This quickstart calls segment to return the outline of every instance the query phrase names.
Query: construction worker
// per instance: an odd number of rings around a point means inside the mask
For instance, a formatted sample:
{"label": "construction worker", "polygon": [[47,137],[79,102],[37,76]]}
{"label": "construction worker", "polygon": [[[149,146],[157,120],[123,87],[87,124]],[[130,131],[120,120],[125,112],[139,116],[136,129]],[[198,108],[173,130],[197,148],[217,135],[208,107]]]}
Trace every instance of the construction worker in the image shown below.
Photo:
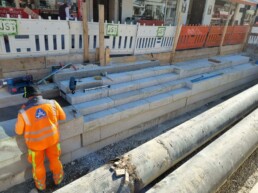
{"label": "construction worker", "polygon": [[61,183],[64,175],[62,163],[59,159],[61,152],[59,141],[59,137],[58,120],[66,120],[66,115],[58,103],[54,100],[49,100],[43,99],[40,91],[36,87],[32,86],[24,87],[24,93],[23,97],[28,98],[28,102],[24,104],[18,114],[18,116],[15,131],[18,135],[24,135],[25,141],[28,148],[28,160],[32,165],[32,169],[33,177],[37,190],[46,190],[46,172],[44,164],[45,152],[50,162],[50,169],[53,174],[54,183],[57,185]]}

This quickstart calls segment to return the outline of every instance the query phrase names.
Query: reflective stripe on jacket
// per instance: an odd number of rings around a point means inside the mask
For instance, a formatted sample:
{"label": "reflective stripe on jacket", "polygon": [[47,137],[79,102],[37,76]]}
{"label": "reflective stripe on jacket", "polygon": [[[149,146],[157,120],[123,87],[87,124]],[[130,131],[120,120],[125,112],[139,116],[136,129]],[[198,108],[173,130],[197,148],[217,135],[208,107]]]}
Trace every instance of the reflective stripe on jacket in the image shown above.
{"label": "reflective stripe on jacket", "polygon": [[17,134],[24,134],[25,141],[29,149],[35,150],[40,151],[38,150],[43,150],[59,142],[58,120],[65,120],[66,116],[64,112],[60,106],[56,101],[43,99],[40,95],[29,100],[22,108],[19,112],[15,130]]}

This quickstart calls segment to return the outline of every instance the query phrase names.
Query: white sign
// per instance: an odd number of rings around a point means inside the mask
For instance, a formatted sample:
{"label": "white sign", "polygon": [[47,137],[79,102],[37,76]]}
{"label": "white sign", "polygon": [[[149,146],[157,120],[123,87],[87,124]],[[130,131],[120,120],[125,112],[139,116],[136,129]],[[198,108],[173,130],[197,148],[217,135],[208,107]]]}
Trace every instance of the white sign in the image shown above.
{"label": "white sign", "polygon": [[0,35],[16,35],[18,32],[17,25],[17,21],[12,19],[0,19]]}

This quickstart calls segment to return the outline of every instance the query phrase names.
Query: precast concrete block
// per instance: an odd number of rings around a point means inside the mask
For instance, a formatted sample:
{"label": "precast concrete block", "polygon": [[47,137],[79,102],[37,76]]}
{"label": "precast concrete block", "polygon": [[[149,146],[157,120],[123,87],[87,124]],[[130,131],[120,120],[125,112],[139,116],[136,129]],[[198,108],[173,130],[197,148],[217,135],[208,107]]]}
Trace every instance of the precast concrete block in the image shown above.
{"label": "precast concrete block", "polygon": [[107,74],[107,77],[109,78],[105,78],[104,76],[103,83],[106,84],[111,84],[111,85],[119,83],[131,81],[132,79],[131,74],[130,74],[127,72],[123,72],[121,73],[111,74]]}
{"label": "precast concrete block", "polygon": [[154,67],[153,69],[155,73],[156,77],[158,75],[170,73],[174,72],[174,67],[170,65],[164,65],[166,66],[162,66]]}
{"label": "precast concrete block", "polygon": [[101,137],[100,132],[101,134],[100,129],[101,128],[96,128],[93,130],[91,130],[83,133],[82,136],[82,142],[83,146],[84,146],[95,143],[99,141],[100,141]]}
{"label": "precast concrete block", "polygon": [[[103,81],[101,80],[95,80],[94,77],[86,77],[88,78],[77,79],[76,88],[76,89],[80,89],[87,88],[96,87],[102,85],[103,85]],[[65,81],[61,81],[59,84],[60,87],[59,87],[62,91],[66,93],[70,93],[71,92],[69,88],[69,84],[70,80],[63,80]]]}
{"label": "precast concrete block", "polygon": [[157,79],[157,77],[148,77],[150,78],[139,79],[135,81],[133,81],[136,85],[137,83],[137,89],[144,88],[156,85],[160,84],[159,83]]}
{"label": "precast concrete block", "polygon": [[64,140],[60,142],[61,146],[61,150],[63,154],[65,154],[69,152],[71,152],[75,150],[80,148],[81,146],[81,136],[79,135],[75,136],[74,136],[70,138]]}
{"label": "precast concrete block", "polygon": [[132,91],[138,89],[138,85],[134,82],[136,81],[133,81],[129,82],[121,83],[113,85],[110,87],[108,95],[109,97],[114,95],[126,92]]}
{"label": "precast concrete block", "polygon": [[128,72],[128,74],[131,74],[132,80],[136,80],[146,78],[155,76],[155,70],[154,72],[153,68],[146,68],[148,69],[143,69],[135,71]]}
{"label": "precast concrete block", "polygon": [[84,122],[83,117],[79,112],[75,113],[73,111],[74,107],[70,106],[63,108],[66,114],[66,120],[60,122],[60,139],[61,141],[72,137],[80,134],[83,133]]}
{"label": "precast concrete block", "polygon": [[3,162],[0,162],[1,163],[0,170],[0,181],[7,179],[12,176],[14,176],[20,172],[27,168],[31,168],[31,164],[27,161],[27,153],[25,153],[21,155],[16,157],[17,158],[10,159]]}
{"label": "precast concrete block", "polygon": [[60,161],[61,159],[62,164],[66,164],[72,161],[72,152],[68,152],[70,153],[62,154],[60,157]]}
{"label": "precast concrete block", "polygon": [[168,104],[172,102],[172,97],[170,97],[167,93],[163,93],[158,95],[147,97],[149,98],[145,98],[145,100],[149,102],[150,106],[150,108],[151,110],[157,108]]}
{"label": "precast concrete block", "polygon": [[117,94],[109,97],[114,101],[114,105],[116,106],[131,102],[139,100],[143,98],[144,98],[144,94],[139,90],[135,90],[127,92],[119,94]]}
{"label": "precast concrete block", "polygon": [[159,84],[160,84],[172,81],[179,79],[179,75],[175,73],[171,73],[167,74],[163,74],[155,77],[157,80]]}
{"label": "precast concrete block", "polygon": [[154,85],[156,86],[152,86],[145,88],[139,90],[143,95],[144,98],[156,95],[162,93],[164,93],[166,91],[164,86],[162,85]]}
{"label": "precast concrete block", "polygon": [[0,152],[1,154],[0,159],[0,163],[4,162],[3,161],[15,159],[23,154],[27,152],[27,147],[24,140],[23,136],[18,136],[16,137],[10,137],[5,139],[1,139],[0,142]]}
{"label": "precast concrete block", "polygon": [[[5,121],[0,122],[0,141],[1,139],[5,139],[7,138],[16,136],[15,130],[15,126],[17,119],[15,118],[16,119],[12,119]],[[17,114],[18,116],[18,111]]]}
{"label": "precast concrete block", "polygon": [[176,89],[166,93],[166,94],[170,96],[170,100],[174,101],[172,102],[178,101],[178,100],[187,98],[187,97],[192,95],[192,90],[186,87],[184,87],[182,88]]}
{"label": "precast concrete block", "polygon": [[27,168],[20,172],[7,178],[3,180],[0,180],[0,191],[2,191],[7,190],[7,189],[23,182],[27,180],[27,179],[31,179],[32,177],[32,173],[30,167],[29,169]]}
{"label": "precast concrete block", "polygon": [[93,130],[104,125],[109,124],[116,121],[120,120],[120,110],[119,110],[115,108],[110,108],[112,109],[109,109],[95,113],[84,116],[84,132],[86,132],[92,130]]}
{"label": "precast concrete block", "polygon": [[100,145],[99,142],[94,143],[89,145],[87,145],[76,150],[71,153],[72,160],[78,159],[83,157],[100,149]]}
{"label": "precast concrete block", "polygon": [[75,104],[74,107],[83,115],[85,115],[93,113],[104,110],[110,108],[112,108],[114,105],[114,100],[108,97],[104,97],[104,98],[94,100],[85,102],[83,103]]}
{"label": "precast concrete block", "polygon": [[186,102],[186,99],[182,99],[177,101],[158,108],[146,111],[127,118],[121,119],[120,121],[114,122],[108,125],[101,127],[101,140],[111,136],[115,136],[116,134],[127,130],[141,124],[159,117],[176,110],[185,106]]}
{"label": "precast concrete block", "polygon": [[107,97],[109,92],[109,89],[107,88],[98,88],[100,89],[90,90],[85,92],[81,91],[74,92],[76,93],[74,94],[67,94],[66,96],[66,100],[71,104],[76,104],[84,102],[98,99],[103,97]]}
{"label": "precast concrete block", "polygon": [[128,118],[135,115],[149,110],[149,103],[145,100],[140,100],[132,102],[122,105],[118,106],[115,108],[117,109],[121,112],[119,112],[120,116],[120,119],[123,119]]}
{"label": "precast concrete block", "polygon": [[162,84],[161,84],[164,88],[165,86],[165,91],[170,91],[176,89],[181,88],[186,86],[186,82],[183,78],[183,80],[175,80],[171,82],[166,82]]}
{"label": "precast concrete block", "polygon": [[205,91],[195,95],[188,97],[187,101],[187,105],[189,105],[197,102],[201,100],[204,100],[213,96],[219,95],[221,93],[225,92],[229,90],[233,90],[233,89],[238,87],[241,85],[245,84],[254,80],[257,79],[257,75],[253,75],[255,76],[246,77],[232,82],[226,83],[218,87],[208,90]]}
{"label": "precast concrete block", "polygon": [[233,54],[232,55],[222,56],[217,56],[211,57],[217,60],[221,61],[221,63],[231,62],[232,66],[242,64],[244,63],[248,63],[250,58],[245,56]]}
{"label": "precast concrete block", "polygon": [[[226,81],[228,75],[227,74],[215,73],[213,74],[208,74],[202,75],[198,78],[193,79],[190,81],[189,82],[190,87],[192,90],[192,94],[198,93],[206,90],[212,88],[216,87],[220,85],[225,81]],[[199,79],[201,80],[198,80]]]}
{"label": "precast concrete block", "polygon": [[11,95],[5,87],[4,88],[0,88],[0,108],[3,108],[16,105],[21,104],[23,104],[27,102],[27,99],[23,98],[23,94],[19,94]]}

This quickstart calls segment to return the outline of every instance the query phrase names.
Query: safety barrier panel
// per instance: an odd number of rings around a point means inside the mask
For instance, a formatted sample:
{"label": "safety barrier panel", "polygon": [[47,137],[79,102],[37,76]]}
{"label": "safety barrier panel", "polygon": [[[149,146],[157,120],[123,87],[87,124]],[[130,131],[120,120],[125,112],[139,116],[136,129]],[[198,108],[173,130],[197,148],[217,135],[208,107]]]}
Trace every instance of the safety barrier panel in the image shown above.
{"label": "safety barrier panel", "polygon": [[227,45],[231,44],[231,41],[233,33],[234,27],[232,26],[228,26],[227,29],[224,40],[223,45]]}
{"label": "safety barrier panel", "polygon": [[40,20],[24,19],[17,19],[17,35],[10,35],[0,36],[1,49],[0,50],[0,58],[5,57],[17,57],[27,55],[25,56],[30,56],[58,54],[64,54],[69,53],[69,49],[70,45],[68,34],[69,28],[66,21],[50,20],[46,20],[38,19]]}
{"label": "safety barrier panel", "polygon": [[174,26],[143,26],[139,25],[138,27],[136,45],[134,54],[154,53],[170,51],[172,49],[176,27]]}
{"label": "safety barrier panel", "polygon": [[233,32],[231,36],[230,43],[228,44],[239,44],[243,43],[245,39],[246,33],[248,33],[249,27],[250,26],[233,26]]}
{"label": "safety barrier panel", "polygon": [[219,46],[221,41],[224,27],[222,26],[211,26],[209,32],[207,39],[205,43],[205,47],[212,47]]}
{"label": "safety barrier panel", "polygon": [[258,26],[257,28],[256,26],[252,28],[250,36],[248,40],[248,44],[254,45],[258,46]]}
{"label": "safety barrier panel", "polygon": [[192,48],[200,48],[204,46],[207,35],[209,30],[209,26],[182,26],[181,32],[179,38],[177,45],[176,50],[180,50]]}
{"label": "safety barrier panel", "polygon": [[[38,19],[14,19],[9,18],[9,21],[16,22],[17,28],[16,34],[2,35],[0,30],[0,58],[29,57],[34,56],[57,55],[72,53],[82,53],[84,48],[83,41],[83,30],[81,21],[44,20],[40,18]],[[105,35],[104,44],[105,48],[110,48],[111,55],[132,55],[152,53],[167,52],[171,51],[174,41],[176,26],[148,26],[142,25],[105,23],[104,37]],[[176,50],[180,50],[206,47],[219,46],[223,31],[223,27],[217,26],[182,26]],[[225,37],[224,44],[225,45],[242,43],[248,30],[248,26],[229,26]],[[88,22],[89,51],[94,52],[99,46],[99,24],[96,22]],[[257,42],[257,36],[250,36],[249,42]],[[5,18],[0,18],[1,23]],[[256,34],[255,30],[252,34]]]}

